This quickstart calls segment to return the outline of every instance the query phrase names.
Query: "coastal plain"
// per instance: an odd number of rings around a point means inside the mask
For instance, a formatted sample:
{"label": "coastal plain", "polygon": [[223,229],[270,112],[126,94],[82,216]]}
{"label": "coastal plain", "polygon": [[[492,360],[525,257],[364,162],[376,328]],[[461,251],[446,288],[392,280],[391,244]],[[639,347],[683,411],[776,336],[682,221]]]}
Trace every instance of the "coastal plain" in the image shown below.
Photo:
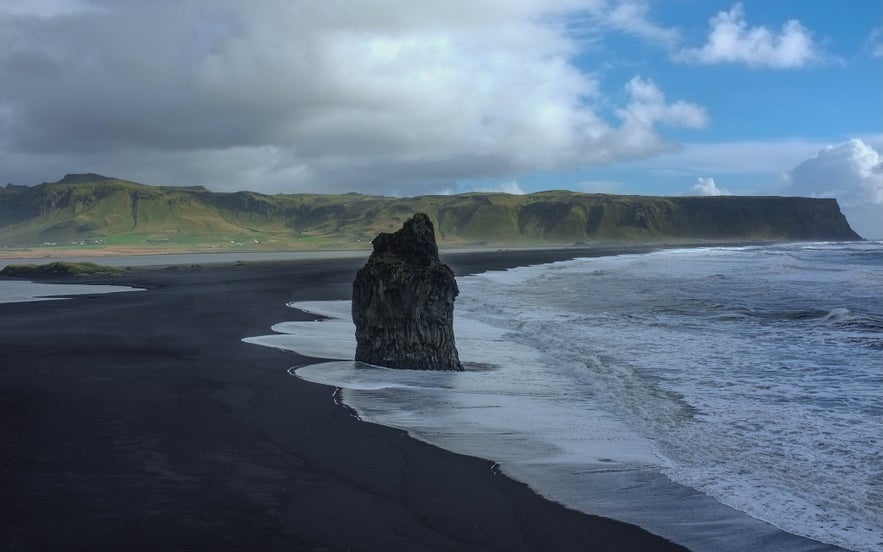
{"label": "coastal plain", "polygon": [[[98,549],[153,550],[684,550],[635,526],[566,509],[499,473],[491,461],[449,453],[409,437],[405,432],[362,422],[336,400],[335,390],[290,377],[287,370],[316,360],[241,342],[244,337],[263,334],[277,321],[313,318],[285,306],[288,301],[349,299],[353,278],[364,259],[345,258],[136,268],[120,276],[77,278],[77,283],[125,284],[147,290],[134,293],[98,294],[57,301],[0,304],[0,504],[6,505],[0,524],[0,544],[9,550],[75,550]],[[457,275],[615,252],[611,250],[552,249],[532,251],[490,251],[442,255]]]}

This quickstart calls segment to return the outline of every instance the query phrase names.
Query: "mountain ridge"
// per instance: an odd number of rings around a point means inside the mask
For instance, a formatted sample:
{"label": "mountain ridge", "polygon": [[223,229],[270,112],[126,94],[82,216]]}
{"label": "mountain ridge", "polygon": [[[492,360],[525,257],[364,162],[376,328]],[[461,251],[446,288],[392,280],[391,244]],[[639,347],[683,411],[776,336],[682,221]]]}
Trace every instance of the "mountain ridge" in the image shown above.
{"label": "mountain ridge", "polygon": [[826,241],[862,239],[850,227],[835,199],[765,196],[688,196],[666,197],[578,193],[558,189],[522,195],[476,192],[453,195],[431,195],[399,198],[353,193],[338,195],[300,193],[268,195],[250,191],[214,192],[202,187],[153,186],[92,173],[68,174],[58,182],[0,188],[0,246],[24,247],[50,243],[89,242],[96,246],[123,245],[135,247],[168,246],[185,249],[230,246],[259,246],[272,249],[365,248],[378,232],[394,230],[416,212],[426,212],[435,223],[442,246],[564,245],[616,241],[630,242],[706,240],[711,241],[755,241],[788,240]]}

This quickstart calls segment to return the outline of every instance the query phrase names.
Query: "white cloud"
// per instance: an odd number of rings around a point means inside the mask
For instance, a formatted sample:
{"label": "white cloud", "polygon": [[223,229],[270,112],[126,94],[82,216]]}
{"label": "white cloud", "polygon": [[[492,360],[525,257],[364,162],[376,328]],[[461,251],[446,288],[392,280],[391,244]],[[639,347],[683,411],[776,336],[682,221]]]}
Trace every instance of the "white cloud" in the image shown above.
{"label": "white cloud", "polygon": [[876,58],[883,58],[883,27],[877,27],[870,32],[865,42],[865,47],[870,56]]}
{"label": "white cloud", "polygon": [[790,171],[791,184],[793,188],[816,197],[836,197],[846,206],[864,205],[869,204],[883,206],[883,159],[878,152],[859,139],[853,139],[846,142],[822,148],[812,157],[799,164]]}
{"label": "white cloud", "polygon": [[517,182],[513,181],[503,183],[495,190],[503,193],[515,195],[523,195],[526,193]]}
{"label": "white cloud", "polygon": [[684,48],[675,56],[676,60],[705,64],[730,63],[743,63],[750,67],[789,68],[799,68],[820,60],[822,56],[813,40],[811,32],[797,20],[790,20],[783,24],[781,31],[777,33],[763,26],[750,27],[745,18],[745,13],[741,3],[737,3],[728,11],[721,11],[709,20],[710,26],[707,43],[700,48]]}
{"label": "white cloud", "polygon": [[[622,179],[623,168],[628,168],[629,179],[634,182],[650,180],[653,184],[644,186],[643,193],[683,193],[683,182],[714,175],[718,179],[726,179],[726,188],[737,195],[820,195],[820,191],[812,192],[803,191],[793,187],[790,174],[794,168],[831,145],[825,142],[797,139],[782,140],[722,142],[701,144],[686,143],[677,151],[630,163],[625,167],[616,168],[613,174]],[[871,150],[883,151],[883,134],[862,134],[855,137]]]}
{"label": "white cloud", "polygon": [[672,46],[681,38],[678,29],[663,27],[653,22],[649,15],[649,8],[647,2],[643,0],[624,0],[616,4],[605,8],[600,11],[604,19],[604,23],[609,27],[668,46]]}
{"label": "white cloud", "polygon": [[789,190],[797,194],[815,197],[835,197],[856,231],[868,238],[883,238],[883,156],[861,139],[852,139],[846,142],[821,148],[814,156],[800,163],[789,172]]}
{"label": "white cloud", "polygon": [[730,191],[726,189],[718,187],[713,177],[699,177],[696,184],[691,188],[690,192],[692,195],[709,196],[733,195]]}
{"label": "white cloud", "polygon": [[502,193],[516,195],[523,195],[527,192],[515,181],[508,181],[492,187],[473,187],[467,191]]}
{"label": "white cloud", "polygon": [[[637,77],[626,85],[628,98],[624,105],[602,96],[599,80],[575,66],[579,45],[560,20],[572,13],[606,14],[603,0],[455,0],[429,3],[376,0],[355,3],[269,0],[259,2],[182,0],[174,3],[92,0],[90,13],[72,12],[53,18],[0,10],[0,107],[0,152],[9,177],[24,184],[60,176],[35,172],[51,166],[81,167],[91,159],[90,171],[109,166],[122,178],[159,171],[143,164],[147,158],[163,170],[153,181],[269,191],[379,191],[394,189],[404,194],[427,192],[464,179],[505,178],[513,174],[639,159],[677,148],[660,134],[657,125],[701,127],[707,118],[702,107],[682,101],[668,101],[654,83]],[[608,24],[626,32],[628,9],[641,16],[630,32],[656,33],[640,3],[629,1],[613,5]],[[48,14],[61,3],[40,4]],[[605,118],[612,105],[620,120]],[[28,166],[9,163],[27,157]],[[215,168],[218,158],[229,172]]]}
{"label": "white cloud", "polygon": [[679,126],[694,128],[700,128],[705,126],[708,120],[706,112],[702,107],[682,101],[668,103],[663,93],[651,80],[634,77],[629,82],[626,87],[630,97],[630,103],[626,108],[619,111],[620,116],[628,123],[633,121],[650,126],[658,122]]}
{"label": "white cloud", "polygon": [[635,166],[648,172],[667,171],[692,176],[700,176],[704,174],[735,175],[781,174],[786,172],[816,151],[825,146],[826,143],[799,139],[787,139],[785,140],[768,140],[701,143],[687,143],[679,150],[634,163]]}
{"label": "white cloud", "polygon": [[859,139],[872,148],[878,151],[883,151],[883,134],[860,134],[854,137]]}
{"label": "white cloud", "polygon": [[601,148],[595,150],[595,154],[600,161],[609,162],[626,159],[639,159],[654,154],[675,151],[680,147],[664,139],[656,130],[656,124],[663,124],[691,128],[702,128],[708,123],[708,116],[704,108],[695,104],[682,101],[669,103],[662,92],[653,81],[634,76],[625,87],[629,97],[628,105],[615,111],[623,123],[619,127],[610,131],[597,142]]}

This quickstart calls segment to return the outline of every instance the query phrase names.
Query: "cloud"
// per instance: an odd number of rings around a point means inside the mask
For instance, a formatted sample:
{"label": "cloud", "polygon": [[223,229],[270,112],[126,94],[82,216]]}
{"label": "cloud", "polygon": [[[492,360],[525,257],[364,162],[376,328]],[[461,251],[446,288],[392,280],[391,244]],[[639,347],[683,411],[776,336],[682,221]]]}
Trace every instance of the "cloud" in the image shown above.
{"label": "cloud", "polygon": [[879,152],[860,139],[852,139],[842,143],[821,148],[815,155],[794,167],[789,173],[790,192],[817,197],[835,197],[855,229],[865,237],[883,238],[883,159]]}
{"label": "cloud", "polygon": [[[771,175],[780,175],[806,159],[809,153],[817,151],[825,146],[824,142],[796,139],[699,143],[686,143],[677,151],[663,154],[631,164],[638,169],[649,173],[668,172],[681,175],[678,181],[683,182],[683,176],[698,177],[709,174],[746,177],[764,174]],[[867,142],[874,140],[873,135],[863,138]],[[883,139],[883,134],[875,139]]]}
{"label": "cloud", "polygon": [[675,55],[676,60],[700,64],[741,63],[753,68],[765,67],[770,68],[799,68],[820,60],[822,56],[813,40],[811,32],[797,20],[789,20],[782,27],[781,31],[777,33],[763,26],[750,27],[745,18],[745,13],[741,3],[737,3],[728,11],[721,11],[709,20],[710,26],[707,43],[700,48],[685,48]]}
{"label": "cloud", "polygon": [[597,142],[595,154],[599,161],[607,162],[648,157],[651,152],[655,154],[676,151],[680,146],[664,139],[656,130],[657,123],[690,128],[702,128],[708,123],[708,115],[703,107],[683,101],[668,102],[664,94],[652,80],[634,77],[625,85],[629,100],[627,105],[615,111],[622,122],[620,127],[611,130]]}
{"label": "cloud", "polygon": [[680,33],[677,29],[660,26],[652,21],[649,15],[649,8],[646,2],[642,0],[626,0],[601,11],[606,25],[612,28],[671,47],[680,40]]}
{"label": "cloud", "polygon": [[507,181],[493,187],[473,187],[468,191],[481,192],[485,192],[502,193],[516,195],[523,195],[527,193],[516,181]]}
{"label": "cloud", "polygon": [[[561,22],[564,16],[586,12],[601,18],[608,4],[599,0],[552,0],[416,2],[377,0],[355,3],[269,0],[247,4],[236,0],[157,2],[93,0],[84,11],[57,13],[59,3],[47,2],[42,10],[0,10],[0,154],[10,178],[28,184],[75,170],[112,168],[117,176],[135,178],[145,174],[164,184],[201,184],[218,189],[250,188],[265,191],[396,191],[401,194],[424,193],[464,179],[509,178],[516,174],[645,158],[678,147],[659,132],[659,125],[699,128],[708,120],[703,107],[683,101],[669,101],[652,81],[637,77],[627,83],[624,103],[604,96],[600,81],[574,64],[580,45]],[[610,11],[609,26],[648,36],[658,32],[645,16],[630,27],[623,13],[646,14],[640,2],[620,2]],[[57,175],[37,174],[44,167],[71,166]]]}
{"label": "cloud", "polygon": [[696,184],[690,189],[690,194],[702,196],[714,196],[733,195],[728,189],[720,188],[716,185],[714,178],[710,177],[699,177]]}
{"label": "cloud", "polygon": [[630,97],[630,104],[624,109],[619,111],[620,116],[626,123],[637,122],[648,126],[660,122],[676,126],[681,126],[693,128],[700,128],[706,126],[708,118],[704,108],[682,101],[678,101],[672,104],[668,103],[662,91],[650,80],[634,77],[629,82],[626,87]]}
{"label": "cloud", "polygon": [[860,139],[852,139],[846,142],[822,148],[812,157],[799,164],[790,171],[790,179],[793,188],[810,194],[815,197],[836,197],[846,206],[865,205],[869,204],[883,206],[883,160],[879,153]]}
{"label": "cloud", "polygon": [[4,0],[3,6],[0,9],[0,15],[4,12],[8,14],[27,15],[42,17],[51,17],[91,10],[89,6],[84,0]]}
{"label": "cloud", "polygon": [[883,27],[877,27],[870,32],[865,42],[865,49],[872,58],[883,58]]}

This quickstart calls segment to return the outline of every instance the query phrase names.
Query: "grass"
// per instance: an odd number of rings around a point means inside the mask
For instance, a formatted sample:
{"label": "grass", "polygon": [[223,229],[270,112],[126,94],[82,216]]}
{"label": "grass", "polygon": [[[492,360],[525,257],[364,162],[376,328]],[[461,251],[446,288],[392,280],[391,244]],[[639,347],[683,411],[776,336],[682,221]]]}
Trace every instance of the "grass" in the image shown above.
{"label": "grass", "polygon": [[439,244],[450,247],[475,246],[567,245],[579,242],[708,239],[855,239],[833,200],[789,198],[667,198],[550,191],[518,196],[494,193],[472,193],[449,196],[394,198],[354,194],[332,195],[306,194],[264,195],[251,192],[217,193],[202,189],[157,187],[100,177],[91,182],[81,178],[22,189],[0,189],[0,244],[42,248],[80,250],[110,249],[150,252],[156,251],[357,249],[366,247],[378,233],[395,231],[415,212],[426,212],[435,223]]}

